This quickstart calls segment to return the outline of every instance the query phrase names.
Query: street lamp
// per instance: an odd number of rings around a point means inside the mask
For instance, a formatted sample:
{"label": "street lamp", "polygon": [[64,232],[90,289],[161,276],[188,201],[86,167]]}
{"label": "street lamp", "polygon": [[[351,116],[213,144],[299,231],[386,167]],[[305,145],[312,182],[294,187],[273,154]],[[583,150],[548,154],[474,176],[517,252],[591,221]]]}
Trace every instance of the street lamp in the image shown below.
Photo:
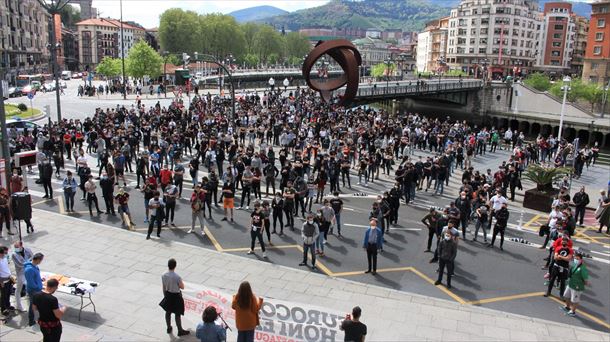
{"label": "street lamp", "polygon": [[270,87],[271,91],[273,91],[275,83],[275,79],[274,81],[273,77],[270,77],[270,80],[269,78],[268,83]]}
{"label": "street lamp", "polygon": [[605,113],[605,109],[608,98],[608,93],[610,90],[610,79],[607,84],[605,88],[604,86],[603,101],[601,113],[601,118],[603,118]]}
{"label": "street lamp", "polygon": [[[570,85],[571,80],[570,76],[565,76],[563,79],[563,85],[561,89],[564,93],[561,109],[560,121],[559,126],[557,142],[559,144],[561,143],[562,135],[562,128],[566,107],[567,96],[568,92],[570,89],[569,85]],[[558,151],[559,153],[559,148]]]}
{"label": "street lamp", "polygon": [[284,89],[285,87],[285,93],[287,89],[287,86],[288,88],[290,82],[289,82],[288,78],[285,78],[283,81]]}
{"label": "street lamp", "polygon": [[[58,82],[57,51],[60,47],[57,42],[54,21],[55,15],[59,15],[64,7],[71,1],[69,0],[36,0],[50,15],[50,41],[48,46],[51,53],[51,68],[56,85]],[[60,93],[59,87],[56,87],[56,102],[58,122],[62,120],[61,114]]]}

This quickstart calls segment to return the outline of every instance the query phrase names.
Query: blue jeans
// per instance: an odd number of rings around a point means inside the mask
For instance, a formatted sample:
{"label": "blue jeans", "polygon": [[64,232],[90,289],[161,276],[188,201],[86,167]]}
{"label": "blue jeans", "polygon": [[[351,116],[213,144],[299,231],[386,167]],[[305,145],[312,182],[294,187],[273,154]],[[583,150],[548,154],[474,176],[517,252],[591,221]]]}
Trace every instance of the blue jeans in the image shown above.
{"label": "blue jeans", "polygon": [[35,320],[34,311],[32,306],[33,302],[33,297],[35,293],[36,292],[27,292],[29,304],[28,309],[28,324],[31,326],[35,324]]}
{"label": "blue jeans", "polygon": [[324,245],[325,239],[323,231],[322,233],[321,231],[316,240],[315,245],[316,250],[321,251],[319,252],[324,252]]}
{"label": "blue jeans", "polygon": [[440,191],[440,195],[443,195],[444,187],[444,180],[437,180],[436,184],[435,185],[435,194]]}
{"label": "blue jeans", "polygon": [[254,340],[255,330],[249,330],[247,331],[238,331],[238,333],[237,342],[253,342]]}

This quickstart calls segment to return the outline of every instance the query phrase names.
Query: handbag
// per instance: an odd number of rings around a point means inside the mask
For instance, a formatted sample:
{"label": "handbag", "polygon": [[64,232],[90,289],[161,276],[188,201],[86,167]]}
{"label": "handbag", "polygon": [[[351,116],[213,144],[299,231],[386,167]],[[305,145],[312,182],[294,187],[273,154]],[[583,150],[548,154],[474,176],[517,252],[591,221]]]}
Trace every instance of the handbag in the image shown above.
{"label": "handbag", "polygon": [[538,233],[540,237],[542,237],[549,233],[550,228],[549,226],[545,224],[540,226],[539,233]]}

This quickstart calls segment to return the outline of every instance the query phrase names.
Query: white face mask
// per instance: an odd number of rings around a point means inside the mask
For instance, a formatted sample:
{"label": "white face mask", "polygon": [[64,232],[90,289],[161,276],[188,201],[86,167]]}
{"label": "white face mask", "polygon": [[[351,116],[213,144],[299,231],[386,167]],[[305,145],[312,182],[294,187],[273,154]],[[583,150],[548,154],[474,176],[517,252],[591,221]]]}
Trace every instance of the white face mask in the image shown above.
{"label": "white face mask", "polygon": [[313,222],[313,220],[312,219],[308,219],[307,222],[307,223],[312,224]]}
{"label": "white face mask", "polygon": [[450,240],[451,239],[451,235],[445,235],[444,239],[445,237],[445,240]]}

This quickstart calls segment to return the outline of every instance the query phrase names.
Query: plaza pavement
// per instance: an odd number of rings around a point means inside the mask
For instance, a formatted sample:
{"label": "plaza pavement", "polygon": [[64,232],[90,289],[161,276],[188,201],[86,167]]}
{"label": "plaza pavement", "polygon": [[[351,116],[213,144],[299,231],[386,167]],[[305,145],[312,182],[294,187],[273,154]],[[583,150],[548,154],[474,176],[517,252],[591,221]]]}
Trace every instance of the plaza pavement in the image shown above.
{"label": "plaza pavement", "polygon": [[[166,240],[143,241],[142,235],[121,229],[40,210],[34,210],[33,224],[37,227],[35,234],[24,236],[25,245],[46,255],[40,270],[64,274],[101,283],[93,297],[98,313],[93,313],[90,307],[85,309],[79,322],[76,297],[58,294],[59,301],[69,307],[64,320],[64,341],[172,341],[177,339],[166,334],[162,310],[157,304],[161,298],[160,275],[166,271],[167,260],[172,257],[178,260],[177,271],[186,281],[233,294],[241,281],[248,280],[258,296],[316,306],[337,312],[349,312],[354,305],[362,306],[363,313],[362,320],[369,328],[368,341],[449,340],[487,341],[493,340],[530,341],[610,341],[610,334],[548,321],[393,290],[330,277]],[[27,314],[20,314],[0,328],[0,340],[7,342],[18,341],[39,341],[43,338],[36,328],[25,328]],[[229,335],[228,341],[235,341],[235,335]],[[181,340],[195,341],[193,336]],[[2,244],[9,244],[8,240],[0,240]]]}

